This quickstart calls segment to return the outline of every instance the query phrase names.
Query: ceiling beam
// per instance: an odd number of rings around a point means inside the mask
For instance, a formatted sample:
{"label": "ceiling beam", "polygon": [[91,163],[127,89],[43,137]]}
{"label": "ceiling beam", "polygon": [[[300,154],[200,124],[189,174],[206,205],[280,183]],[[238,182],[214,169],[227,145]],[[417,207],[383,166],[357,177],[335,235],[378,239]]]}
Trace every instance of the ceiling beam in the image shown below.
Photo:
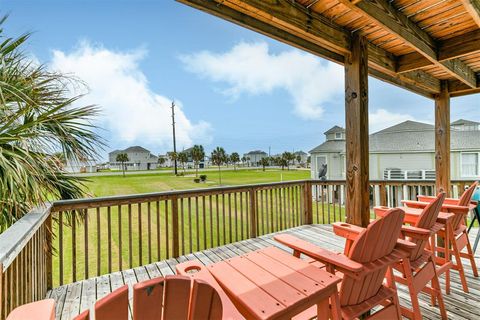
{"label": "ceiling beam", "polygon": [[461,0],[466,9],[470,15],[479,27],[480,27],[480,2],[477,0]]}
{"label": "ceiling beam", "polygon": [[455,97],[480,93],[480,88],[472,88],[457,80],[452,80],[448,81],[448,86],[449,92],[451,97]]}
{"label": "ceiling beam", "polygon": [[342,4],[360,14],[373,20],[380,26],[406,42],[433,64],[439,67],[449,74],[473,88],[477,87],[477,80],[474,71],[463,62],[458,59],[443,61],[439,61],[437,55],[437,43],[428,33],[423,30],[386,0],[379,0],[361,1],[355,4],[347,0],[339,0]]}
{"label": "ceiling beam", "polygon": [[[454,59],[472,54],[480,53],[480,30],[475,30],[464,35],[458,36],[438,43],[438,61],[444,61]],[[401,73],[423,68],[433,65],[431,61],[418,52],[406,54],[398,57],[397,71]]]}

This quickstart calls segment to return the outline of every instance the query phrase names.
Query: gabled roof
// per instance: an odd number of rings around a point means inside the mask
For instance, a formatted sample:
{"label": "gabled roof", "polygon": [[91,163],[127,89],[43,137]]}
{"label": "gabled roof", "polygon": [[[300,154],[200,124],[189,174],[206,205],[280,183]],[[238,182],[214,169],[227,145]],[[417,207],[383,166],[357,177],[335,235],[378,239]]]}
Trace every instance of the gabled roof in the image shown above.
{"label": "gabled roof", "polygon": [[411,121],[413,120],[409,120],[405,121],[372,134],[394,133],[397,132],[418,131],[432,131],[435,129],[434,125],[429,124],[421,122]]}
{"label": "gabled roof", "polygon": [[140,146],[132,146],[124,150],[121,151],[123,152],[139,152],[150,153],[150,151]]}
{"label": "gabled roof", "polygon": [[305,152],[300,150],[301,151],[297,151],[293,153],[296,155],[309,155]]}
{"label": "gabled roof", "polygon": [[327,140],[327,141],[309,151],[309,153],[315,153],[324,152],[328,153],[330,152],[341,153],[345,152],[345,140]]}
{"label": "gabled roof", "polygon": [[246,155],[255,154],[267,154],[266,152],[259,150],[254,150],[249,152],[245,154],[248,154]]}
{"label": "gabled roof", "polygon": [[339,126],[336,125],[334,126],[325,132],[323,133],[326,134],[330,134],[340,132],[345,132],[345,129]]}
{"label": "gabled roof", "polygon": [[480,122],[472,121],[470,120],[460,119],[458,120],[457,120],[451,123],[451,125],[479,125],[480,123]]}

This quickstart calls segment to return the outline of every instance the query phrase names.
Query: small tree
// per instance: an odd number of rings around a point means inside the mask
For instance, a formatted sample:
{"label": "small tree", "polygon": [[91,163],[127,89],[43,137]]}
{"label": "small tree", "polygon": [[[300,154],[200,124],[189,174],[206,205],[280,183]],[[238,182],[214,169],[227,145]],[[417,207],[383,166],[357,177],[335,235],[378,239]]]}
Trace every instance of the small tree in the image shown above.
{"label": "small tree", "polygon": [[162,166],[165,164],[166,160],[164,157],[159,157],[158,159],[158,163],[161,167]]}
{"label": "small tree", "polygon": [[300,155],[296,155],[296,158],[297,164],[301,164],[301,156]]}
{"label": "small tree", "polygon": [[282,155],[282,159],[283,159],[287,168],[288,171],[289,169],[290,162],[295,160],[295,154],[294,154],[290,152],[284,152]]}
{"label": "small tree", "polygon": [[242,156],[241,161],[243,166],[245,166],[245,164],[247,160],[248,159],[244,156]]}
{"label": "small tree", "polygon": [[271,160],[267,157],[262,158],[260,161],[261,166],[262,164],[263,171],[265,171],[265,167],[269,165],[270,161]]}
{"label": "small tree", "polygon": [[116,157],[116,161],[121,163],[122,173],[123,171],[123,176],[125,177],[126,166],[126,162],[130,161],[129,160],[128,155],[125,153],[118,153]]}
{"label": "small tree", "polygon": [[185,164],[186,164],[188,160],[188,156],[186,152],[181,152],[177,154],[177,159],[180,163],[182,166],[184,173],[185,171]]}
{"label": "small tree", "polygon": [[201,161],[205,158],[205,154],[204,149],[202,145],[194,145],[191,152],[192,159],[194,163],[196,171],[196,177],[198,177],[198,169],[200,161]]}
{"label": "small tree", "polygon": [[211,154],[211,160],[213,164],[218,166],[219,176],[219,183],[221,186],[221,165],[225,163],[227,156],[225,150],[221,147],[215,147],[217,148],[213,150]]}
{"label": "small tree", "polygon": [[233,152],[230,156],[230,160],[234,166],[234,170],[236,170],[236,163],[237,165],[240,160],[240,157],[238,153],[237,152]]}

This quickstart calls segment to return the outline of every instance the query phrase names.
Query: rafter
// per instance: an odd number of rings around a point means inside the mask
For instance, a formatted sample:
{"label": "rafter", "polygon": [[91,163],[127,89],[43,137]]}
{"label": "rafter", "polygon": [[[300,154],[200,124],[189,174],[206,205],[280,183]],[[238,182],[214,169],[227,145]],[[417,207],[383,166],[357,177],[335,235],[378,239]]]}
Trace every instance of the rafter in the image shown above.
{"label": "rafter", "polygon": [[439,61],[437,55],[437,43],[430,35],[418,26],[386,0],[380,0],[362,1],[355,4],[348,0],[340,0],[341,3],[356,12],[371,19],[388,31],[400,38],[414,48],[431,63],[441,68],[449,74],[473,88],[477,87],[477,80],[474,71],[459,59],[444,61]]}
{"label": "rafter", "polygon": [[480,27],[480,2],[477,0],[461,0],[466,9],[469,13],[478,26]]}

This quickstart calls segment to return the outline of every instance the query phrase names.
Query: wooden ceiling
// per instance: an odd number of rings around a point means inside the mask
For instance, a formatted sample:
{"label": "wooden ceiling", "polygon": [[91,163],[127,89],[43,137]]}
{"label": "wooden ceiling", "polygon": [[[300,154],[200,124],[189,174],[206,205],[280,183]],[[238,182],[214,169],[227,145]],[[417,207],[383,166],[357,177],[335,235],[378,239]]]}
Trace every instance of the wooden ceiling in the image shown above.
{"label": "wooden ceiling", "polygon": [[368,40],[369,71],[370,75],[430,98],[439,93],[442,81],[447,82],[451,96],[456,96],[480,92],[480,0],[176,0],[238,24],[332,61],[342,64],[350,55],[350,47],[352,33],[359,33]]}

